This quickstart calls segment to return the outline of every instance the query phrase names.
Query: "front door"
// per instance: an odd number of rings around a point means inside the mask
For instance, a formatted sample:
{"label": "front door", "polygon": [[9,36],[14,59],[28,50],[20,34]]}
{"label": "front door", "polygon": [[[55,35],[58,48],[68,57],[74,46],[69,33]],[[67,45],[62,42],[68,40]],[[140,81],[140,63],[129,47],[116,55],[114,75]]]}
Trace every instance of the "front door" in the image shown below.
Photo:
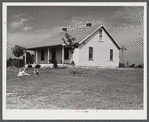
{"label": "front door", "polygon": [[69,60],[69,48],[64,48],[64,60]]}
{"label": "front door", "polygon": [[56,48],[52,48],[52,60],[56,59]]}
{"label": "front door", "polygon": [[64,63],[70,63],[69,56],[69,48],[64,48]]}

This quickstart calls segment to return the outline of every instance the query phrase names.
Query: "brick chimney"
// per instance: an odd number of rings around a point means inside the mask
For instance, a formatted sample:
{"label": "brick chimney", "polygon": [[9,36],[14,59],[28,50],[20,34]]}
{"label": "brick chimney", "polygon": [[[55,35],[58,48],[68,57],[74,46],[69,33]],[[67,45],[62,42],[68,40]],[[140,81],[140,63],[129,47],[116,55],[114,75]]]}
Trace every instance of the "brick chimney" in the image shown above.
{"label": "brick chimney", "polygon": [[87,23],[86,26],[87,27],[91,27],[93,25],[91,23]]}

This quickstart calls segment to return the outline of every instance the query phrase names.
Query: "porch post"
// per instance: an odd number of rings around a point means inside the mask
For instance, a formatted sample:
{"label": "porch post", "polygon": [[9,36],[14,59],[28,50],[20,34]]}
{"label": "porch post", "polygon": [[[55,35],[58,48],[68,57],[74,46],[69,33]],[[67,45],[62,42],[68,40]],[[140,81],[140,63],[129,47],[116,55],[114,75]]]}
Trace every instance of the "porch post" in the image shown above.
{"label": "porch post", "polygon": [[38,49],[36,49],[36,65],[38,62]]}
{"label": "porch post", "polygon": [[26,51],[25,49],[24,58],[25,58],[24,63],[26,66]]}
{"label": "porch post", "polygon": [[49,64],[49,46],[48,49],[48,56],[47,61],[48,59],[47,63]]}
{"label": "porch post", "polygon": [[62,44],[62,63],[64,63],[64,46]]}

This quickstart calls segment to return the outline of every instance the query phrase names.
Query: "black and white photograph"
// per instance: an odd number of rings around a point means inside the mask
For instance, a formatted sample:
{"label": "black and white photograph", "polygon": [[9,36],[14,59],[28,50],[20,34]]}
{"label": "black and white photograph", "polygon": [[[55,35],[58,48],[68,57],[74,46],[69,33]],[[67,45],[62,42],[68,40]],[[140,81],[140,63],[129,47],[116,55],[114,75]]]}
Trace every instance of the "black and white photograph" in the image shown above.
{"label": "black and white photograph", "polygon": [[147,25],[147,13],[146,8],[147,4],[144,2],[130,2],[118,3],[114,2],[100,3],[72,3],[68,2],[62,3],[54,3],[46,2],[40,3],[36,2],[26,3],[21,2],[16,3],[10,2],[12,3],[3,3],[3,20],[2,24],[3,28],[3,119],[88,119],[147,119],[147,51],[146,53],[147,45],[146,31]]}

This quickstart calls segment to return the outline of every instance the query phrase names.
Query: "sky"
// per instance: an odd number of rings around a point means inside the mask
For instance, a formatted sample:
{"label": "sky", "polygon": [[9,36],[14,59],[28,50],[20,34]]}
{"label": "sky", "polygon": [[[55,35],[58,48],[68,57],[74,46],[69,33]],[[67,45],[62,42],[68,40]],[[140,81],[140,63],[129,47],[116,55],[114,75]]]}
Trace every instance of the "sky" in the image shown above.
{"label": "sky", "polygon": [[[138,65],[143,63],[143,47],[144,21],[143,22],[144,16],[144,8],[141,6],[7,6],[7,39],[8,43],[15,45],[15,44],[27,47],[30,43],[34,43],[42,41],[56,33],[61,32],[63,27],[67,27],[69,31],[70,30],[74,30],[77,28],[82,28],[88,22],[92,23],[92,26],[97,25],[103,24],[105,26],[112,36],[120,46],[124,46],[128,49],[123,53],[123,63],[129,62],[129,65],[134,64]],[[120,62],[122,62],[122,54],[120,50]]]}

